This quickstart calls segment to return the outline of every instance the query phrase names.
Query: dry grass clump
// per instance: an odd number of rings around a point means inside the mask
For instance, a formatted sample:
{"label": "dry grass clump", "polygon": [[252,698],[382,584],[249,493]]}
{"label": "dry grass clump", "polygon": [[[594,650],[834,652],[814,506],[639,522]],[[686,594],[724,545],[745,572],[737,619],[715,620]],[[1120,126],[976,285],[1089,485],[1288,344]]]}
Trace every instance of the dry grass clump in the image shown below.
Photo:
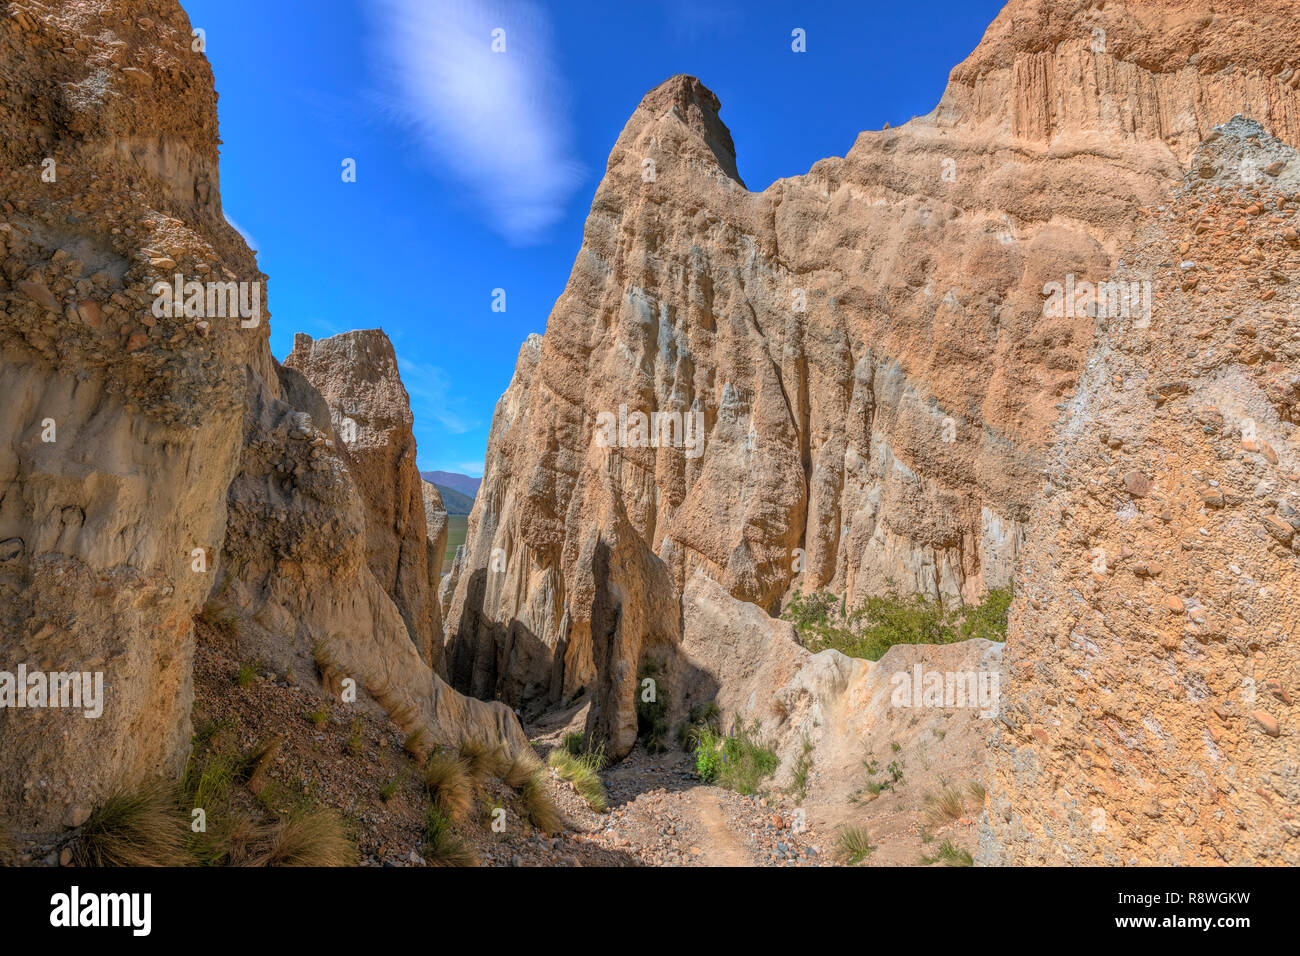
{"label": "dry grass clump", "polygon": [[334,867],[356,865],[358,851],[348,836],[344,823],[333,810],[319,809],[293,814],[263,829],[260,834],[254,834],[264,845],[260,853],[254,854],[248,865],[255,866]]}
{"label": "dry grass clump", "polygon": [[441,753],[435,753],[429,757],[424,770],[424,782],[433,804],[455,821],[460,821],[465,819],[472,805],[473,791],[470,767],[463,758]]}
{"label": "dry grass clump", "polygon": [[925,809],[924,814],[926,821],[930,826],[939,827],[964,817],[966,813],[964,795],[960,790],[951,786],[945,786],[936,793],[929,793],[924,798]]}
{"label": "dry grass clump", "polygon": [[865,827],[857,826],[845,826],[837,836],[836,845],[837,854],[842,860],[850,865],[855,865],[868,857],[875,848],[871,845],[869,833]]}
{"label": "dry grass clump", "polygon": [[491,746],[479,739],[470,738],[463,741],[459,749],[459,755],[466,765],[470,775],[476,784],[482,786],[491,778],[504,778],[512,764],[503,744]]}
{"label": "dry grass clump", "polygon": [[72,844],[74,861],[81,866],[115,867],[178,866],[192,862],[185,848],[189,832],[186,820],[176,803],[174,793],[162,784],[152,783],[130,791],[119,791],[94,810]]}

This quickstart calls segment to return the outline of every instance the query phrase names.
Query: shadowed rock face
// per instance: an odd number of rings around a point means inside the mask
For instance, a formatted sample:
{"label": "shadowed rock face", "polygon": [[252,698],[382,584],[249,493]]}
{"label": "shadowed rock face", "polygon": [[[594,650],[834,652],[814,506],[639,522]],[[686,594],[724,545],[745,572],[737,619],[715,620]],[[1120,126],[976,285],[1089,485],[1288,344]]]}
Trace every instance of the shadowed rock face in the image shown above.
{"label": "shadowed rock face", "polygon": [[[973,599],[1012,575],[1061,403],[1070,398],[1097,322],[1084,308],[1045,315],[1045,285],[1106,279],[1139,223],[1212,125],[1247,107],[1284,136],[1300,130],[1295,77],[1275,32],[1291,29],[1286,3],[1225,4],[1212,16],[1175,1],[1091,10],[1082,3],[1011,3],[970,58],[955,69],[937,110],[898,129],[862,133],[848,153],[754,194],[741,181],[716,97],[693,77],[677,76],[648,93],[619,136],[594,199],[574,269],[541,338],[530,338],[496,411],[481,486],[447,616],[453,682],[469,692],[522,705],[559,701],[591,684],[567,669],[591,631],[572,601],[601,499],[612,494],[638,536],[666,566],[675,591],[698,569],[741,599],[775,611],[791,588],[827,588],[854,600],[887,587]],[[702,449],[681,440],[640,444],[634,427],[611,444],[602,423],[623,413],[669,413],[702,422]]]}
{"label": "shadowed rock face", "polygon": [[[217,184],[216,96],[206,58],[191,50],[191,26],[177,3],[87,1],[8,5],[0,30],[0,520],[0,671],[102,673],[102,715],[87,720],[84,707],[0,709],[0,802],[7,824],[26,834],[78,823],[111,792],[157,775],[176,779],[190,750],[194,616],[205,606],[238,622],[249,651],[311,680],[352,678],[405,728],[429,745],[477,737],[518,751],[528,743],[507,707],[468,699],[447,687],[429,667],[440,642],[432,608],[423,502],[409,439],[409,409],[394,367],[372,395],[356,385],[375,374],[375,362],[322,360],[341,403],[361,396],[357,419],[394,442],[358,464],[338,445],[326,399],[301,373],[277,365],[270,353],[263,277],[250,250],[222,216]],[[181,280],[256,284],[261,308],[257,321],[244,327],[236,316],[156,314],[154,284]],[[391,362],[391,347],[381,335],[369,343]],[[381,560],[371,552],[389,538],[394,552]],[[409,492],[380,503],[376,488]]]}

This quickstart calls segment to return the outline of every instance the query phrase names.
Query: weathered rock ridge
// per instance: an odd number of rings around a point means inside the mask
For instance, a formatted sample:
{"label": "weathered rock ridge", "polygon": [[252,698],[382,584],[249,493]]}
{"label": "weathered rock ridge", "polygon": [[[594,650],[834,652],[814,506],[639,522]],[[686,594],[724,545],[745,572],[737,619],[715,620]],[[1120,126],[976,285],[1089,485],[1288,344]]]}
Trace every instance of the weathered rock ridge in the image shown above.
{"label": "weathered rock ridge", "polygon": [[[658,559],[678,596],[698,569],[736,596],[773,612],[792,588],[828,588],[853,600],[888,586],[969,600],[1010,579],[1037,493],[1059,407],[1071,397],[1095,328],[1095,308],[1044,314],[1046,285],[1104,281],[1140,226],[1140,210],[1157,202],[1213,125],[1247,110],[1285,139],[1300,131],[1300,74],[1290,62],[1295,19],[1289,3],[1225,3],[1204,14],[1185,1],[1106,5],[1016,0],[995,21],[974,53],[955,70],[936,110],[897,129],[862,133],[848,153],[754,194],[743,185],[717,98],[694,77],[676,76],[647,94],[620,134],[593,202],[574,269],[541,338],[529,338],[494,416],[483,480],[445,614],[450,679],[468,693],[534,708],[623,682],[599,672],[604,645],[631,648],[674,640],[672,625],[651,629],[650,596],[586,565],[591,537],[606,535],[599,514],[624,514],[639,541],[616,535],[643,568]],[[622,425],[639,411],[701,422],[700,443],[680,427],[652,443]],[[574,596],[593,583],[614,613],[601,634]],[[591,729],[632,704],[597,698]],[[601,423],[611,415],[620,422],[613,448]]]}

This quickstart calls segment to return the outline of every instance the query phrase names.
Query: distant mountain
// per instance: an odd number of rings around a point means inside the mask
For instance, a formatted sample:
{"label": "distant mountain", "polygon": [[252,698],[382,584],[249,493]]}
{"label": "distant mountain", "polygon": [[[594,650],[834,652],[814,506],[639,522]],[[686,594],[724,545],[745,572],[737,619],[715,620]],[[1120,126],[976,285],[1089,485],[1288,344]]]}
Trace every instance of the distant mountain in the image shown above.
{"label": "distant mountain", "polygon": [[466,495],[455,489],[445,485],[433,483],[441,496],[447,515],[467,515],[471,512],[474,502],[474,498]]}
{"label": "distant mountain", "polygon": [[482,478],[475,478],[462,474],[443,471],[427,471],[420,474],[427,481],[439,486],[446,486],[472,498],[474,498],[481,483]]}

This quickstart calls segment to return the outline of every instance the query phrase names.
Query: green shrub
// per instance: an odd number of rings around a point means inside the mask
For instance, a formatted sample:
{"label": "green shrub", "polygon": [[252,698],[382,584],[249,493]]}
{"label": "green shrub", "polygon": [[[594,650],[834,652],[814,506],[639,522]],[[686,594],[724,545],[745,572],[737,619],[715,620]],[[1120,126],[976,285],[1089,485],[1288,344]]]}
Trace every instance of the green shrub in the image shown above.
{"label": "green shrub", "polygon": [[746,795],[755,794],[761,781],[775,772],[778,762],[775,752],[754,740],[749,730],[738,720],[734,734],[723,737],[707,725],[700,725],[696,746],[696,770],[701,779]]}
{"label": "green shrub", "polygon": [[[661,668],[657,661],[646,659],[639,670],[636,694],[636,708],[638,736],[650,754],[661,753],[668,749],[669,724],[667,719],[668,705],[668,695],[658,678]],[[653,680],[653,700],[646,699],[649,690],[644,683],[647,679]]]}
{"label": "green shrub", "polygon": [[782,617],[794,624],[804,644],[813,652],[831,648],[850,656],[876,661],[895,644],[946,644],[978,637],[1004,642],[1013,590],[1010,585],[990,590],[978,604],[962,607],[950,607],[942,601],[920,594],[901,596],[891,584],[885,594],[868,597],[860,606],[849,611],[844,601],[824,592],[815,592],[806,596],[797,591],[783,610]]}

